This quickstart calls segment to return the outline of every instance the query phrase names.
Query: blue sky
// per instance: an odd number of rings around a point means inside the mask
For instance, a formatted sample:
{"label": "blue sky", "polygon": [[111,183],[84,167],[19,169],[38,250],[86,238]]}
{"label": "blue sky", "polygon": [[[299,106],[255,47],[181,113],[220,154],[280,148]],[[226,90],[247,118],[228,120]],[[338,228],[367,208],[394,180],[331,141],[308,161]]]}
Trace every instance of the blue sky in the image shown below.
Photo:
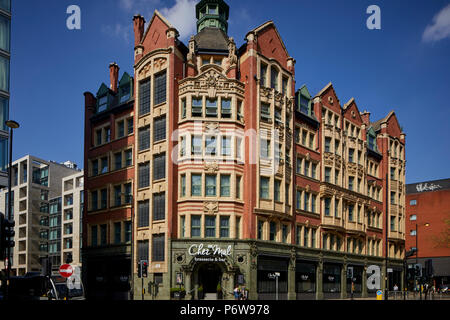
{"label": "blue sky", "polygon": [[[450,48],[450,0],[419,1],[343,0],[282,0],[278,1],[260,0],[227,0],[230,6],[229,35],[233,36],[238,46],[242,45],[247,32],[269,20],[274,20],[290,55],[296,59],[296,72],[297,88],[306,83],[311,93],[315,94],[331,81],[342,105],[354,96],[360,111],[369,110],[373,122],[394,110],[406,134],[407,169],[405,182],[409,183],[450,177],[448,166],[450,162],[449,134]],[[116,61],[120,67],[120,77],[125,70],[132,75],[134,38],[132,28],[132,16],[140,12],[149,22],[154,9],[158,9],[178,28],[185,43],[195,31],[194,0],[62,0],[28,1],[13,1],[12,28],[11,87],[10,117],[22,125],[14,134],[14,159],[30,154],[41,158],[60,162],[71,160],[83,168],[84,102],[84,91],[96,92],[102,82],[109,83],[109,63]],[[81,8],[81,30],[70,30],[66,28],[67,7],[74,4]],[[367,7],[374,4],[381,8],[381,30],[370,30],[366,27]]]}

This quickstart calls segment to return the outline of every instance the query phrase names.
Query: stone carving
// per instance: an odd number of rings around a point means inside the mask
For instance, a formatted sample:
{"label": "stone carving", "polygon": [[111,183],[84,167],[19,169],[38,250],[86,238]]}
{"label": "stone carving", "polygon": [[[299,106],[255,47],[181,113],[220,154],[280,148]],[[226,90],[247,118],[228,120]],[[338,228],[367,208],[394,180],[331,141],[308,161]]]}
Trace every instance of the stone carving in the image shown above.
{"label": "stone carving", "polygon": [[264,97],[268,99],[271,99],[272,97],[272,90],[270,88],[260,87],[260,92],[262,97]]}
{"label": "stone carving", "polygon": [[231,36],[229,39],[228,49],[229,53],[228,57],[224,59],[223,63],[224,67],[225,70],[229,70],[231,68],[236,67],[237,63],[236,46],[233,38]]}
{"label": "stone carving", "polygon": [[159,58],[154,60],[154,64],[153,67],[155,72],[162,70],[164,68],[167,61],[167,59],[165,58]]}
{"label": "stone carving", "polygon": [[290,259],[289,268],[291,271],[295,271],[296,265],[296,251],[294,247],[292,247],[290,253]]}
{"label": "stone carving", "polygon": [[213,214],[218,213],[218,202],[216,201],[210,201],[208,202],[204,202],[204,209],[203,211],[208,214]]}
{"label": "stone carving", "polygon": [[219,170],[219,166],[217,162],[215,161],[213,162],[205,162],[204,170],[208,173],[217,173]]}
{"label": "stone carving", "polygon": [[150,70],[152,66],[151,62],[148,63],[143,67],[139,73],[140,78],[142,78],[146,77],[147,74]]}
{"label": "stone carving", "polygon": [[209,133],[217,131],[219,127],[219,123],[217,122],[206,122],[205,125],[205,130],[208,134]]}

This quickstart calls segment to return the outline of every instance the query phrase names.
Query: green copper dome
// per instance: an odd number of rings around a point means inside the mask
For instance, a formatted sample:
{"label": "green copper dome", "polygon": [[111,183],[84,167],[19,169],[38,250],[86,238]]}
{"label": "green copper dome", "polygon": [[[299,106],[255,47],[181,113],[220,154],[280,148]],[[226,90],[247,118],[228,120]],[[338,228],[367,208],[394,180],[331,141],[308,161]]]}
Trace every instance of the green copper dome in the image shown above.
{"label": "green copper dome", "polygon": [[196,6],[197,32],[199,32],[205,28],[218,28],[222,30],[227,34],[228,29],[229,7],[223,0],[201,0]]}

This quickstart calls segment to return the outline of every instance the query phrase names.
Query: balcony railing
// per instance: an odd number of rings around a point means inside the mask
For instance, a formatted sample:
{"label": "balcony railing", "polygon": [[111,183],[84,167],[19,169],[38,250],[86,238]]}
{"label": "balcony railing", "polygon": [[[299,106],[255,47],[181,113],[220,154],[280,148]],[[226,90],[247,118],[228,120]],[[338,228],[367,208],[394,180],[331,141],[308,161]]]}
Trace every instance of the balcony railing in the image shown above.
{"label": "balcony railing", "polygon": [[345,229],[349,231],[364,232],[365,232],[365,227],[363,223],[358,222],[346,221],[345,225]]}
{"label": "balcony railing", "polygon": [[344,224],[342,219],[338,217],[332,216],[327,216],[323,215],[322,218],[322,224],[330,226],[332,226],[340,228],[344,228]]}

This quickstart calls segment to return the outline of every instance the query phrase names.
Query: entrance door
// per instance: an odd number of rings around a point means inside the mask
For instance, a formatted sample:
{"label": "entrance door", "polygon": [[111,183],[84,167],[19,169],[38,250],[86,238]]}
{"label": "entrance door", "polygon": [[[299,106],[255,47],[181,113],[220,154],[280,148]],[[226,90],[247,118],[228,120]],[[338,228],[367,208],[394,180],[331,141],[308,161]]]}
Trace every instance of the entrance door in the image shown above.
{"label": "entrance door", "polygon": [[217,264],[211,263],[207,263],[209,264],[204,264],[199,267],[198,274],[199,283],[198,284],[203,286],[203,293],[217,293],[217,284],[221,282],[222,273],[221,268]]}

